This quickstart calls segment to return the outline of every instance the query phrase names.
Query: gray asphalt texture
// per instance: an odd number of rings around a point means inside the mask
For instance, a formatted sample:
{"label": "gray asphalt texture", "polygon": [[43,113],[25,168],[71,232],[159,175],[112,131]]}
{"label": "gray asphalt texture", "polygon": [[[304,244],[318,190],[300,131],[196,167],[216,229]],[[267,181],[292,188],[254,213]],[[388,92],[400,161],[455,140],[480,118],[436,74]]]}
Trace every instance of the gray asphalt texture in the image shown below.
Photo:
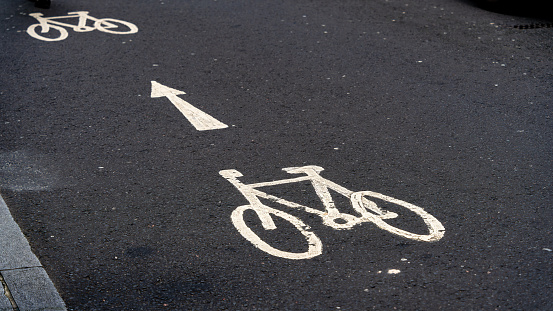
{"label": "gray asphalt texture", "polygon": [[[1,77],[0,82],[0,191],[12,214],[70,310],[394,310],[553,310],[553,227],[552,196],[553,30],[547,17],[496,13],[463,0],[344,0],[297,0],[255,1],[239,0],[83,1],[53,0],[50,10],[36,9],[30,1],[8,0],[0,6]],[[231,212],[248,201],[217,172],[224,169],[239,169],[244,183],[265,182],[289,177],[281,168],[316,164],[326,169],[320,175],[353,191],[371,190],[421,206],[444,224],[445,237],[434,243],[411,241],[366,223],[349,230],[333,230],[311,214],[281,208],[306,222],[323,242],[323,255],[307,260],[282,259],[262,252],[241,236],[230,221]],[[67,40],[46,43],[31,37],[24,31],[37,21],[27,14],[41,11],[47,18],[75,11],[89,11],[91,16],[129,21],[140,29],[135,35],[69,31]],[[150,98],[151,80],[187,93],[180,97],[229,126],[226,130],[196,131],[166,98]],[[246,216],[267,240],[292,250],[303,250],[305,243],[289,224],[277,222],[277,232],[263,232],[253,213]],[[311,187],[274,186],[274,194],[321,208]],[[424,234],[424,224],[401,212],[396,226]],[[348,211],[348,201],[334,196],[339,208]]]}

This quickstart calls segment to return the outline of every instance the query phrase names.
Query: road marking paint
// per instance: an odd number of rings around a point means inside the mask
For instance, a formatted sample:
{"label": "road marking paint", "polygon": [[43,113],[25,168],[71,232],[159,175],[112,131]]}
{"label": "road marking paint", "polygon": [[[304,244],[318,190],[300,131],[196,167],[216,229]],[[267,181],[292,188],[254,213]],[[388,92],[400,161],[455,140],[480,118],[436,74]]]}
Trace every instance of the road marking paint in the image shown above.
{"label": "road marking paint", "polygon": [[176,95],[186,94],[186,93],[163,85],[155,81],[151,81],[152,86],[151,95],[152,98],[167,97],[198,131],[213,130],[227,128],[228,126],[190,104]]}
{"label": "road marking paint", "polygon": [[[28,14],[38,20],[39,23],[28,26],[27,33],[32,37],[44,41],[60,41],[66,39],[68,36],[68,32],[64,27],[70,28],[77,32],[87,32],[97,30],[107,33],[114,34],[132,34],[138,32],[137,26],[129,22],[108,18],[96,18],[88,15],[89,12],[85,11],[79,11],[75,12],[69,12],[67,16],[45,17],[44,18],[42,13],[34,13]],[[71,19],[74,18],[78,18],[77,25],[61,22],[56,20],[63,19]],[[53,28],[52,37],[40,35],[49,33]],[[86,21],[93,21],[95,26],[88,26]],[[37,26],[41,30],[37,34]]]}
{"label": "road marking paint", "polygon": [[[445,229],[437,219],[418,206],[371,191],[351,191],[319,175],[323,168],[318,166],[285,167],[283,170],[291,174],[304,174],[304,176],[266,182],[247,184],[243,183],[237,179],[243,176],[239,171],[232,169],[219,171],[219,174],[230,182],[248,201],[250,205],[243,205],[238,207],[232,212],[231,219],[235,227],[241,235],[256,247],[274,256],[290,259],[308,259],[322,254],[322,241],[311,231],[310,227],[295,216],[275,208],[266,205],[259,199],[264,199],[293,209],[297,209],[319,216],[323,224],[337,230],[350,229],[359,224],[366,222],[371,222],[380,228],[389,232],[412,240],[430,242],[438,241],[443,237]],[[244,218],[244,213],[247,209],[255,212],[265,230],[273,230],[277,227],[272,217],[278,217],[290,223],[303,235],[308,248],[305,252],[289,252],[280,250],[268,244],[249,228]],[[324,211],[271,195],[257,189],[263,187],[303,182],[310,181],[315,192],[325,207]],[[400,206],[418,215],[428,228],[428,234],[417,234],[400,229],[384,221],[387,219],[396,218],[399,214],[379,208],[376,202],[368,198],[372,198]],[[349,199],[352,206],[359,216],[340,212],[336,206],[329,190],[333,190]],[[392,268],[388,273],[393,274],[400,273]]]}

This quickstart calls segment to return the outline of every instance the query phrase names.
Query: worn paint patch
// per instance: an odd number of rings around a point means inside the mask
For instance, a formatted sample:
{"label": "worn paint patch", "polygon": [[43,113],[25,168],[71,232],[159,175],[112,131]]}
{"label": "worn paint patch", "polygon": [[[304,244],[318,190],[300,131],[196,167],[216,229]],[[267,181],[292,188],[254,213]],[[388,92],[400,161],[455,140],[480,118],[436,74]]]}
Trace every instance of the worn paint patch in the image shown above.
{"label": "worn paint patch", "polygon": [[15,151],[0,154],[0,187],[6,189],[17,191],[42,191],[49,190],[59,185],[59,175],[54,161],[47,156],[25,151]]}

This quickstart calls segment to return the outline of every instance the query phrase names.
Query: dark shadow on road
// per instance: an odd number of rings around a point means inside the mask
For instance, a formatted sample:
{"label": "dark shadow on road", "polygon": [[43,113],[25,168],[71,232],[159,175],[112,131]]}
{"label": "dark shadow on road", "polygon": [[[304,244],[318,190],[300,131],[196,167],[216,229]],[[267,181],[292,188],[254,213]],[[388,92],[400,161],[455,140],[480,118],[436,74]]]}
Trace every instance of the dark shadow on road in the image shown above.
{"label": "dark shadow on road", "polygon": [[553,11],[550,7],[550,1],[536,0],[458,0],[480,8],[489,11],[501,14],[523,17],[535,18],[553,22]]}

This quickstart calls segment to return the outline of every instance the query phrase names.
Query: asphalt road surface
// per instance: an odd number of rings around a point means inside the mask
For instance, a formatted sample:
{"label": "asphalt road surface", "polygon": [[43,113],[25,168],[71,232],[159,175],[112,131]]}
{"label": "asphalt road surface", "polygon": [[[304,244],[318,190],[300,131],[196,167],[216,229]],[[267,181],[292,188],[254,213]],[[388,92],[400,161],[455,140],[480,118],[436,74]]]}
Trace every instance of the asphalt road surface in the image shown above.
{"label": "asphalt road surface", "polygon": [[[69,310],[553,310],[553,177],[553,29],[547,16],[490,12],[464,0],[281,0],[265,1],[227,0],[85,1],[53,0],[51,9],[37,9],[27,0],[5,0],[0,7],[1,80],[0,89],[0,193]],[[44,20],[84,11],[68,19]],[[51,22],[73,23],[72,28]]]}

